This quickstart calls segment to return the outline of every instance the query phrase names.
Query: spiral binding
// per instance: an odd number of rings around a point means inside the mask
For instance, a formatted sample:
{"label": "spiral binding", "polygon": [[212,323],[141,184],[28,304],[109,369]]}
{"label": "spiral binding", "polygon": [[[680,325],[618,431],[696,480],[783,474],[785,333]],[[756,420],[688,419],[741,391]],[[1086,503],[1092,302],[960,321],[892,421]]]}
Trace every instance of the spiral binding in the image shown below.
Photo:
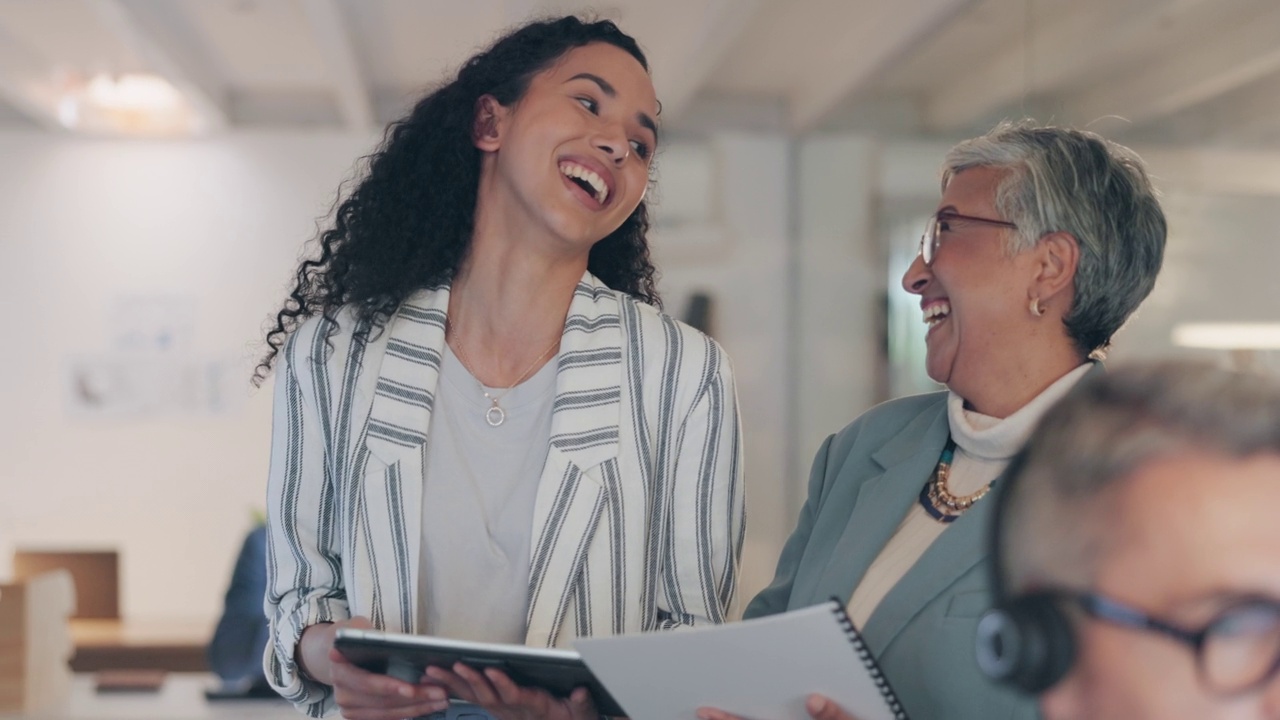
{"label": "spiral binding", "polygon": [[878,663],[846,612],[845,604],[833,596],[831,600],[833,613],[852,644],[856,653],[866,669],[896,720],[910,720],[897,695],[879,667]]}

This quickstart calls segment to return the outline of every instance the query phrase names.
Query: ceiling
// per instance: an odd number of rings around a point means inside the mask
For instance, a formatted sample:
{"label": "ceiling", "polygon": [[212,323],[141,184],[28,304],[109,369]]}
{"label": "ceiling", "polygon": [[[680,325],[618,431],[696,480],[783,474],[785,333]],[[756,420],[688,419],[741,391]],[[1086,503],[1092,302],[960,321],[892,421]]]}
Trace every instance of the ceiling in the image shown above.
{"label": "ceiling", "polygon": [[981,131],[1000,117],[1021,116],[1094,127],[1114,137],[1174,144],[1280,148],[1280,3],[1275,0],[605,0],[604,4],[526,0],[0,0],[0,129],[42,127],[65,133],[65,97],[97,77],[146,72],[166,78],[206,131],[264,127],[371,129],[397,117],[414,97],[507,27],[535,14],[588,11],[620,22],[647,50],[669,130],[697,132],[713,126],[778,128],[797,133],[854,129],[891,136],[957,137]]}

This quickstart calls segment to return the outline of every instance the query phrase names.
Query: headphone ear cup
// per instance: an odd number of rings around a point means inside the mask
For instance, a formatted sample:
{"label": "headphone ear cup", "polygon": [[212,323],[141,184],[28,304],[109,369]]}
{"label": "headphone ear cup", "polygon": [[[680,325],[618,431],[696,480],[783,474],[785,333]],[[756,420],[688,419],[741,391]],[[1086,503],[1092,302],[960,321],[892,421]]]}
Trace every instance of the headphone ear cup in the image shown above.
{"label": "headphone ear cup", "polygon": [[1069,619],[1060,607],[1060,600],[1049,594],[1030,594],[1001,603],[983,616],[979,623],[976,644],[977,662],[983,673],[992,680],[1015,687],[1029,694],[1037,694],[1050,688],[1065,676],[1074,661],[1075,647],[1073,631]]}

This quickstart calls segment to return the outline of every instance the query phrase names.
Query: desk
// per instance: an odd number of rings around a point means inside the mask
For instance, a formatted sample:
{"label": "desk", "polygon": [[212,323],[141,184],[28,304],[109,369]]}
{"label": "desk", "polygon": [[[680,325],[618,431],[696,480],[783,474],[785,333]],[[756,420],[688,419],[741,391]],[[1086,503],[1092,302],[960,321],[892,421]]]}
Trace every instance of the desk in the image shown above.
{"label": "desk", "polygon": [[71,663],[72,671],[89,672],[106,669],[160,669],[179,672],[199,672],[208,670],[206,648],[214,630],[208,624],[177,621],[149,621],[94,619],[73,619],[68,622],[76,651]]}
{"label": "desk", "polygon": [[[208,673],[170,673],[159,692],[117,693],[95,693],[93,674],[78,673],[73,680],[69,705],[64,712],[54,715],[42,714],[38,720],[61,718],[68,720],[179,720],[234,718],[246,720],[298,720],[303,717],[292,705],[282,700],[227,700],[208,702],[203,695],[204,688],[216,686],[216,676]],[[35,716],[0,713],[0,720],[36,720]]]}

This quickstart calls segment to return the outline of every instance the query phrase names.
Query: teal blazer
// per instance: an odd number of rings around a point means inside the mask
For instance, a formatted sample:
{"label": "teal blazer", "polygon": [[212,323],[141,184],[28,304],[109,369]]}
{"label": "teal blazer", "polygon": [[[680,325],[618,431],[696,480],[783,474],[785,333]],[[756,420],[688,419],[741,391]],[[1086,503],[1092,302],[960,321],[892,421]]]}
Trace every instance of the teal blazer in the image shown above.
{"label": "teal blazer", "polygon": [[[934,469],[949,436],[945,391],[890,401],[872,409],[823,443],[812,466],[808,496],[796,528],[781,552],[774,581],[754,598],[744,612],[747,618],[779,613],[820,603],[834,596],[847,602],[864,573],[890,539]],[[993,685],[980,673],[973,656],[977,620],[991,605],[987,535],[994,497],[988,496],[951,524],[882,600],[861,631],[912,720],[1019,720],[1039,717],[1033,699]]]}

